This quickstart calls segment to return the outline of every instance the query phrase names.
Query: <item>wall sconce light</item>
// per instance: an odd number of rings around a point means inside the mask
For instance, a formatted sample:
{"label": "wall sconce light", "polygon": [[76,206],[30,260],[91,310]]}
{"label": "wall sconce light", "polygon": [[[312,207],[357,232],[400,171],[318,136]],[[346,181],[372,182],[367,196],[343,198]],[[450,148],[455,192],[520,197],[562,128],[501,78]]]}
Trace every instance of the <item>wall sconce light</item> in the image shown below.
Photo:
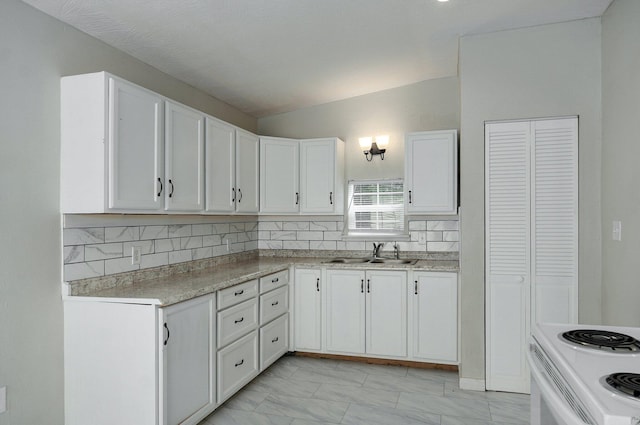
{"label": "wall sconce light", "polygon": [[360,146],[363,150],[367,161],[372,161],[374,155],[380,155],[382,161],[384,159],[384,155],[386,151],[386,147],[389,142],[389,135],[379,135],[374,138],[370,137],[363,137],[359,138],[359,142]]}

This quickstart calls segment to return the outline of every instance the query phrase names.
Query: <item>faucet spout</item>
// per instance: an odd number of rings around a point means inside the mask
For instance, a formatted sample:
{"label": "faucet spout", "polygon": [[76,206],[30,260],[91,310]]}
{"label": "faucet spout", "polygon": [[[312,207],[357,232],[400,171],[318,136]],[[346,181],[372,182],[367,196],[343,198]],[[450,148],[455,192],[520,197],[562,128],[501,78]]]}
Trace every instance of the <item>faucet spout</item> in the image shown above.
{"label": "faucet spout", "polygon": [[373,243],[373,257],[375,258],[379,258],[380,251],[384,244],[383,242],[377,244]]}

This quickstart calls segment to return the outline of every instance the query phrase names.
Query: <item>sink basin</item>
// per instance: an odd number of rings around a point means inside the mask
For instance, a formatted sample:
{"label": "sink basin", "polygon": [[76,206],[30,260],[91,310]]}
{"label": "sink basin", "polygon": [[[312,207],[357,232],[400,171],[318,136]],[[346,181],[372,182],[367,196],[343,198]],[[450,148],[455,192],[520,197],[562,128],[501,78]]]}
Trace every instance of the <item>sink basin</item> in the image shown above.
{"label": "sink basin", "polygon": [[415,259],[391,259],[381,258],[377,258],[369,261],[370,263],[377,264],[375,263],[382,264],[396,264],[411,265],[415,264],[419,260]]}
{"label": "sink basin", "polygon": [[326,263],[331,263],[350,264],[358,264],[365,263],[369,262],[369,259],[363,258],[335,258],[325,262]]}
{"label": "sink basin", "polygon": [[362,264],[366,263],[373,264],[392,264],[411,265],[415,264],[419,260],[413,259],[402,259],[380,258],[373,259],[363,258],[334,258],[323,263],[344,264]]}

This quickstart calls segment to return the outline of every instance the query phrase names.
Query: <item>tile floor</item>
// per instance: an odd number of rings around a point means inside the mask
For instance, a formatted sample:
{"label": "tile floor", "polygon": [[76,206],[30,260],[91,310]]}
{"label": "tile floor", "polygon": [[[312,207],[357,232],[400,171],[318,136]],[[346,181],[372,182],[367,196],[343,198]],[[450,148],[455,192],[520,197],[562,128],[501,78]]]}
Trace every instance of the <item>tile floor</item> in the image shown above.
{"label": "tile floor", "polygon": [[233,397],[202,421],[199,425],[325,425],[338,424],[361,425],[520,425],[529,424],[529,396],[507,393],[462,391],[458,388],[458,373],[396,366],[382,366],[348,361],[308,358],[297,356],[284,356]]}

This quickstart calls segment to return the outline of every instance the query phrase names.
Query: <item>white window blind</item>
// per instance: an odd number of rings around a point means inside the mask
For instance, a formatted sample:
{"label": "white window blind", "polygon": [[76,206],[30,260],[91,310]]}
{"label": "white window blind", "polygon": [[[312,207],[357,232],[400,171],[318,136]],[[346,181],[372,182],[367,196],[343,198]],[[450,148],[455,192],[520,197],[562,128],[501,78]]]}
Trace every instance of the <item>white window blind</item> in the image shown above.
{"label": "white window blind", "polygon": [[400,178],[396,180],[355,180],[349,182],[348,227],[349,234],[397,234],[404,231],[404,203],[403,182]]}

